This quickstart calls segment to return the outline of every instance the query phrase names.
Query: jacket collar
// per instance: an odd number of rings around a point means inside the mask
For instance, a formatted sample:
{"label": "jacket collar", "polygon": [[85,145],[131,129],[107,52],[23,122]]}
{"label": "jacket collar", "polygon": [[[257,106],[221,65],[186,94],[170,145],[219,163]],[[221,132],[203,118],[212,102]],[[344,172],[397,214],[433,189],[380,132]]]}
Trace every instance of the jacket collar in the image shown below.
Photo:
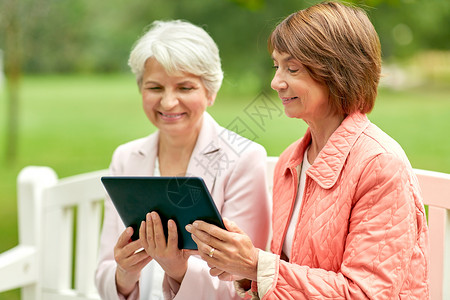
{"label": "jacket collar", "polygon": [[[345,162],[354,144],[361,134],[367,127],[370,123],[366,115],[358,112],[347,116],[331,136],[322,150],[320,151],[313,164],[306,173],[324,189],[329,189],[335,184],[343,168]],[[295,145],[290,157],[287,161],[285,172],[291,171],[302,162],[304,153],[311,140],[311,133],[309,127],[303,138]]]}
{"label": "jacket collar", "polygon": [[[218,168],[214,168],[214,164],[223,152],[219,138],[219,133],[222,128],[218,124],[206,111],[203,115],[203,123],[189,162],[186,174],[186,176],[195,176],[202,177],[209,190],[212,191],[217,174]],[[135,152],[134,154],[136,158],[132,163],[137,165],[132,169],[141,170],[143,173],[148,175],[148,171],[150,171],[152,175],[154,168],[155,159],[156,161],[160,130],[149,136]],[[148,168],[142,169],[143,165],[148,166]]]}

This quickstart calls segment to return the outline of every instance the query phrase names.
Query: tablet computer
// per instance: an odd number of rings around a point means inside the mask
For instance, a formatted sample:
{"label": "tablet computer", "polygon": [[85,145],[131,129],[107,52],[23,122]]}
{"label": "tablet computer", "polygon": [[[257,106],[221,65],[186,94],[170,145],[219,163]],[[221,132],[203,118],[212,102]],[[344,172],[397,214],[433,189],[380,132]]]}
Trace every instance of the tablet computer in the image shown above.
{"label": "tablet computer", "polygon": [[201,177],[157,177],[135,176],[103,176],[101,180],[106,190],[126,227],[132,226],[134,232],[132,237],[133,241],[139,238],[139,229],[141,221],[145,220],[146,214],[153,211],[157,212],[161,219],[166,239],[168,234],[167,227],[167,221],[170,219],[174,220],[177,226],[178,234],[178,245],[179,249],[197,249],[197,245],[192,239],[190,233],[185,230],[185,226],[197,220],[202,220],[225,229],[222,219],[204,182]]}

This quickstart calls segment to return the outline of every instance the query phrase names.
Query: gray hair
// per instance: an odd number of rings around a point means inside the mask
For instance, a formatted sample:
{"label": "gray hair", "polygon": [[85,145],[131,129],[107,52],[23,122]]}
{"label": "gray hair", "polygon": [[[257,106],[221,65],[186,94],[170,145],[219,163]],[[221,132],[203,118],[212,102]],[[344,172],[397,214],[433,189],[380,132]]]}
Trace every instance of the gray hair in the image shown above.
{"label": "gray hair", "polygon": [[149,57],[153,57],[160,63],[169,74],[175,74],[181,72],[190,73],[201,78],[205,87],[210,95],[215,95],[218,91],[222,83],[223,75],[218,47],[209,34],[203,29],[188,22],[177,20],[172,21],[156,21],[152,23],[149,29],[135,44],[129,58],[128,64],[135,75],[138,85],[141,86],[145,63]]}

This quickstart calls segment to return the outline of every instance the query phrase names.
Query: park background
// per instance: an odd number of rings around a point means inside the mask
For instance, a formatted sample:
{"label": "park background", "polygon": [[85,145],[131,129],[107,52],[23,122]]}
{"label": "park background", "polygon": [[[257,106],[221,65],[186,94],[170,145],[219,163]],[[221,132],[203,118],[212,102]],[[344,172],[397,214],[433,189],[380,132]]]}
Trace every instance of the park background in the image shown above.
{"label": "park background", "polygon": [[[134,78],[127,66],[129,51],[146,26],[156,19],[183,19],[204,27],[211,35],[219,46],[225,78],[215,104],[208,110],[222,126],[230,127],[237,118],[244,122],[249,130],[241,133],[264,146],[269,155],[277,156],[288,145],[303,135],[307,126],[300,120],[287,119],[282,112],[283,108],[276,95],[270,88],[270,80],[273,75],[272,62],[267,51],[267,37],[276,24],[293,12],[320,1],[280,0],[139,0],[126,1],[55,0],[0,0],[0,106],[0,253],[18,244],[16,178],[21,169],[29,165],[43,165],[52,167],[60,177],[107,168],[113,151],[119,144],[151,134],[155,129],[146,118],[141,108],[140,97]],[[352,1],[366,10],[380,36],[383,54],[383,75],[375,108],[368,118],[402,145],[414,168],[418,168],[450,173],[450,0],[368,0],[364,1]],[[264,121],[263,126],[255,125],[247,113],[252,104],[262,99],[277,108]],[[0,293],[0,300],[18,300],[20,294],[18,290]]]}

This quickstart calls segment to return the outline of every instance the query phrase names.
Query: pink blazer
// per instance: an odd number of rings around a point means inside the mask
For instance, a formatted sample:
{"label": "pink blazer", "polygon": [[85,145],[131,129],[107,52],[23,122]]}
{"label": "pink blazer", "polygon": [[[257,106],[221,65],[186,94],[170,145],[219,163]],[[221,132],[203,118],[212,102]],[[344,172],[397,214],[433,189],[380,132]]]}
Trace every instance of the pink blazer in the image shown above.
{"label": "pink blazer", "polygon": [[[266,153],[263,147],[219,126],[210,115],[205,112],[202,128],[188,166],[187,175],[193,175],[202,177],[211,193],[216,205],[222,216],[232,220],[250,236],[257,247],[264,248],[267,244],[270,227],[270,206],[265,175],[266,167]],[[188,262],[188,270],[181,285],[172,290],[173,283],[165,276],[163,286],[164,298],[169,299],[205,299],[239,299],[235,292],[233,282],[226,282],[210,276],[207,264],[199,258],[191,257]],[[110,199],[106,199],[104,223],[101,237],[98,267],[96,273],[96,285],[100,294],[103,299],[123,299],[124,297],[116,293],[115,276],[116,265],[113,255],[113,249],[119,236],[125,228]],[[114,153],[110,169],[112,175],[153,175],[159,131],[147,137],[133,141],[118,147]],[[148,282],[140,282],[128,299],[139,299],[139,291]],[[152,299],[150,295],[140,295],[140,299]]]}
{"label": "pink blazer", "polygon": [[[274,279],[263,299],[429,299],[429,279],[428,232],[425,213],[418,183],[406,155],[397,143],[369,121],[365,115],[357,113],[347,117],[333,134],[312,165],[308,170],[299,220],[297,224],[289,263],[276,258]],[[311,136],[308,130],[304,138],[291,145],[280,157],[274,174],[273,237],[271,249],[274,254],[280,254],[296,196],[298,181],[297,166],[301,163],[305,149],[310,142]]]}

